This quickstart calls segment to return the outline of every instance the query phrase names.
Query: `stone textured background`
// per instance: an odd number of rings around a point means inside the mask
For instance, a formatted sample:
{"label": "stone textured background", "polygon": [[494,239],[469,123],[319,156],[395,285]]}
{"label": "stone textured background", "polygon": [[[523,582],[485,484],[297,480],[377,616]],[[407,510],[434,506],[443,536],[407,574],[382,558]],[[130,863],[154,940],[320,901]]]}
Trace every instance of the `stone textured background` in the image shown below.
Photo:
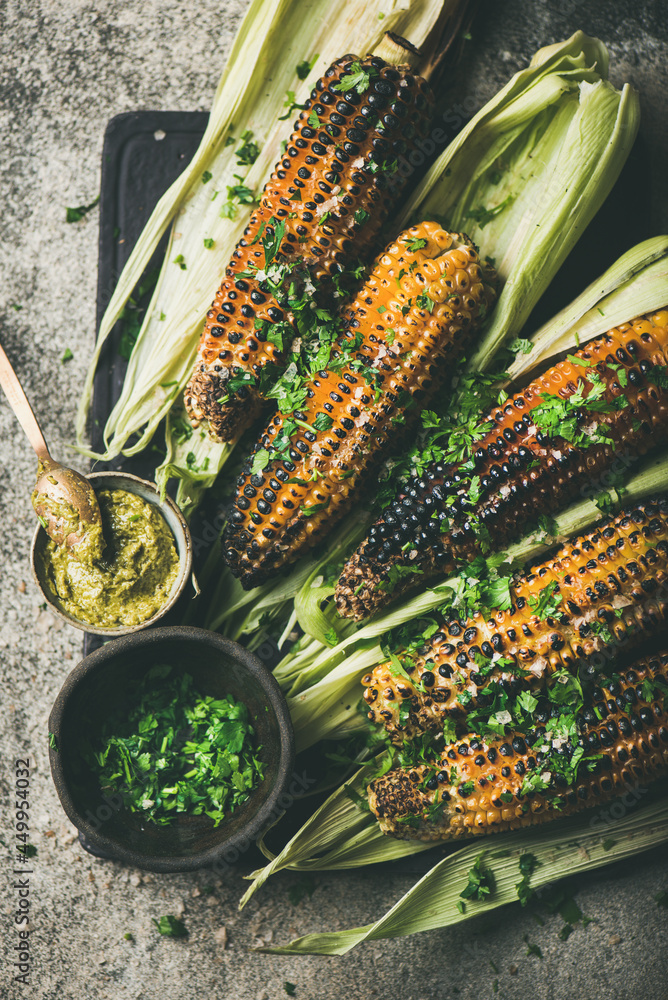
{"label": "stone textured background", "polygon": [[[81,637],[40,607],[40,596],[30,579],[28,555],[33,522],[28,496],[35,462],[6,404],[0,399],[1,628],[0,777],[3,814],[8,824],[8,781],[12,759],[28,753],[35,759],[33,827],[39,851],[33,883],[33,985],[26,990],[11,983],[12,892],[2,892],[0,998],[176,1000],[185,996],[256,1000],[285,997],[284,981],[295,982],[297,998],[368,998],[414,1000],[493,997],[496,978],[499,998],[603,998],[657,1000],[668,997],[668,915],[651,897],[668,886],[668,862],[663,851],[582,879],[577,901],[593,923],[560,941],[561,918],[548,916],[543,927],[517,905],[461,927],[363,947],[341,959],[275,957],[251,952],[258,940],[283,942],[297,934],[364,924],[388,908],[413,883],[410,875],[384,870],[319,875],[313,896],[293,907],[287,893],[299,876],[278,875],[239,916],[235,906],[244,886],[240,875],[212,882],[210,875],[150,876],[90,858],[80,847],[58,801],[47,769],[46,722],[55,694],[80,656]],[[75,225],[65,225],[65,206],[91,202],[99,189],[100,154],[106,122],[119,112],[142,109],[207,110],[245,4],[240,0],[146,0],[138,5],[116,0],[0,0],[0,205],[0,337],[38,413],[55,454],[64,458],[73,436],[74,413],[94,340],[97,234],[97,212]],[[666,2],[484,0],[457,89],[484,102],[542,45],[562,39],[579,27],[602,38],[610,48],[613,83],[629,80],[642,92],[643,187],[652,199],[653,219],[643,237],[666,230],[668,11]],[[165,913],[182,914],[191,934],[186,942],[158,937],[150,920]],[[542,948],[543,960],[527,955],[524,935]],[[75,360],[64,366],[59,360],[68,346]],[[3,851],[4,869],[10,874],[9,852]],[[575,282],[567,298],[581,290]]]}

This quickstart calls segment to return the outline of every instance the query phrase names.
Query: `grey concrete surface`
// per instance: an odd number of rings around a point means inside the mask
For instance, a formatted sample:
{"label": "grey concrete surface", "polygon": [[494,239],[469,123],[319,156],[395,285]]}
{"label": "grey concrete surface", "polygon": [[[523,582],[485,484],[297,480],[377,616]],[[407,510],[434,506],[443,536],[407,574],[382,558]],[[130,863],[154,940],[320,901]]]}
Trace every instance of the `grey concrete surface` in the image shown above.
{"label": "grey concrete surface", "polygon": [[[293,907],[287,892],[299,876],[281,874],[239,915],[235,906],[244,887],[240,874],[218,880],[208,875],[150,876],[91,858],[80,847],[58,801],[47,766],[46,723],[53,699],[80,655],[82,637],[44,611],[29,572],[29,541],[33,524],[28,496],[35,463],[4,401],[0,399],[0,595],[1,621],[0,783],[3,817],[0,998],[28,997],[43,1000],[179,1000],[192,997],[280,1000],[286,980],[296,984],[295,997],[324,1000],[344,997],[413,1000],[476,998],[662,1000],[668,996],[668,914],[651,897],[668,886],[668,860],[662,851],[579,880],[578,903],[593,923],[560,941],[561,919],[550,915],[540,927],[530,911],[514,906],[457,928],[363,946],[344,958],[289,958],[253,953],[257,940],[284,942],[299,933],[365,924],[390,906],[414,881],[408,874],[372,870],[319,875],[313,896]],[[35,405],[56,454],[64,457],[73,438],[74,413],[94,339],[97,226],[95,211],[77,225],[65,225],[65,206],[90,202],[98,191],[102,138],[108,118],[135,109],[206,110],[244,7],[244,0],[149,0],[133,4],[117,0],[0,0],[0,337]],[[644,140],[654,209],[649,236],[668,227],[666,178],[668,51],[665,2],[485,1],[457,89],[484,101],[541,45],[563,38],[579,26],[602,37],[611,49],[613,82],[629,79],[642,91]],[[14,759],[28,755],[33,761],[32,839],[39,849],[32,878],[32,983],[27,987],[12,983],[15,893],[12,887],[10,787]],[[158,937],[150,920],[165,913],[182,914],[191,934],[185,942]],[[544,956],[527,955],[526,935]],[[68,346],[75,359],[66,365],[59,360]]]}

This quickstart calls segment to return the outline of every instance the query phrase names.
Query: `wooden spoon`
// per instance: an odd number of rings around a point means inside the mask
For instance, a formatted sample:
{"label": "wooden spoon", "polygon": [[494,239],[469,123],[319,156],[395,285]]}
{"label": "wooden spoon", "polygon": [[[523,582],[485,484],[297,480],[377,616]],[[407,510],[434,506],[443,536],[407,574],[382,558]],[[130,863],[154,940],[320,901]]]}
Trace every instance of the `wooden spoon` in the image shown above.
{"label": "wooden spoon", "polygon": [[34,509],[46,532],[58,544],[65,544],[69,549],[78,545],[93,528],[99,528],[95,533],[100,539],[102,525],[99,505],[94,490],[86,478],[72,469],[56,463],[50,455],[41,429],[23,389],[3,349],[0,344],[0,384],[15,414],[38,458],[38,470],[36,484],[31,497]]}

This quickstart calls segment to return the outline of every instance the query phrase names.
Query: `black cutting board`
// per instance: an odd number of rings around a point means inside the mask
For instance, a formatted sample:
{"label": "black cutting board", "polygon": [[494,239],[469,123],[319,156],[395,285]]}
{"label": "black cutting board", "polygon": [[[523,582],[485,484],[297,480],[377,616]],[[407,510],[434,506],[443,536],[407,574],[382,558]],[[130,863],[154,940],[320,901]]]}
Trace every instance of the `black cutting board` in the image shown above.
{"label": "black cutting board", "polygon": [[[109,122],[104,139],[101,180],[97,305],[97,329],[100,323],[125,263],[160,197],[179,176],[196,151],[209,119],[206,112],[162,112],[142,111],[119,115]],[[646,172],[642,146],[637,142],[615,187],[536,307],[526,327],[530,333],[571,300],[631,246],[653,234],[656,228],[651,224],[649,187],[643,182]],[[119,398],[128,362],[118,353],[124,326],[119,321],[106,343],[100,358],[94,382],[89,431],[93,450],[103,452],[102,432],[111,409]],[[119,469],[152,480],[157,462],[155,454],[146,451],[130,458],[120,456],[108,463],[95,463],[96,470]],[[445,852],[437,849],[391,863],[394,870],[423,875]],[[316,803],[309,798],[291,809],[290,825],[294,830],[311,814]],[[146,269],[145,276],[161,265],[168,241],[165,234]],[[84,635],[84,655],[102,644],[101,636]],[[160,625],[179,621],[171,613]],[[254,852],[253,861],[262,862],[259,853]]]}
{"label": "black cutting board", "polygon": [[[96,326],[98,330],[121,273],[143,229],[159,199],[187,166],[195,153],[206,128],[209,116],[206,112],[164,112],[142,111],[118,115],[109,122],[104,137],[101,175]],[[97,452],[104,452],[103,430],[110,412],[120,395],[128,363],[119,351],[124,328],[124,321],[118,321],[102,350],[94,381],[89,430],[92,449]],[[109,462],[95,462],[95,471],[120,470],[152,480],[157,463],[155,454],[143,452],[130,458],[121,455]],[[163,262],[167,241],[167,232],[160,242],[144,273],[148,275]],[[103,641],[101,637],[86,633],[84,637],[84,656],[99,647]]]}

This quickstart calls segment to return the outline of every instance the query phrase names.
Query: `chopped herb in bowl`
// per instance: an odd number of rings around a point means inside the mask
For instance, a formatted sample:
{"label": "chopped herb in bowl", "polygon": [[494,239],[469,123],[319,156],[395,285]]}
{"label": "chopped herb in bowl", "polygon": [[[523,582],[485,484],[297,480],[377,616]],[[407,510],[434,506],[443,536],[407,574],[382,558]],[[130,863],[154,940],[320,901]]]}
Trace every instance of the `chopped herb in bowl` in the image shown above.
{"label": "chopped herb in bowl", "polygon": [[174,671],[170,665],[156,665],[147,672],[133,693],[134,706],[129,712],[116,710],[105,722],[96,741],[86,740],[82,748],[84,758],[97,774],[103,791],[122,795],[126,807],[158,825],[169,825],[180,814],[209,816],[216,826],[247,799],[251,791],[263,780],[265,765],[257,758],[261,747],[257,746],[247,707],[231,695],[218,699],[198,693],[190,674]]}

